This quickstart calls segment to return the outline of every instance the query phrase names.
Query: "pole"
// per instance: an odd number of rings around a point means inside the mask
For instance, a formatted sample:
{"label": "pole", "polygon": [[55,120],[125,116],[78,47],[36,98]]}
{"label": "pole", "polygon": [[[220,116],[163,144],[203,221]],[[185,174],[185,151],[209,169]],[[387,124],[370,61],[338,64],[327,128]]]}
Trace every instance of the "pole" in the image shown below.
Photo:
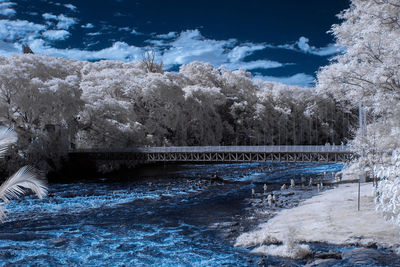
{"label": "pole", "polygon": [[[361,101],[359,104],[359,125],[361,132],[362,136],[365,137],[366,133],[366,127],[365,112]],[[360,193],[361,179],[363,174],[361,174],[359,175],[358,194],[358,211],[360,211]],[[365,156],[365,152],[363,148],[362,150],[362,158],[366,157]]]}
{"label": "pole", "polygon": [[358,191],[358,211],[360,211],[360,191],[361,181],[361,177],[359,176]]}

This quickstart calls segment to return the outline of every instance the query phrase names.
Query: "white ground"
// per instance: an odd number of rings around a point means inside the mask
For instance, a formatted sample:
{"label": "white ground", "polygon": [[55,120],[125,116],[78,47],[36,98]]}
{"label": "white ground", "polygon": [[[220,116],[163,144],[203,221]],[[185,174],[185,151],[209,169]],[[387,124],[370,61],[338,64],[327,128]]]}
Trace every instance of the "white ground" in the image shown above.
{"label": "white ground", "polygon": [[[360,211],[357,211],[357,201],[358,183],[342,184],[337,188],[325,191],[316,196],[306,200],[297,207],[280,211],[277,215],[266,223],[260,225],[259,229],[239,236],[236,241],[236,246],[241,246],[248,247],[276,243],[277,241],[287,243],[288,239],[300,242],[320,242],[341,245],[352,245],[356,244],[365,246],[375,244],[379,247],[392,249],[399,252],[400,240],[399,228],[390,222],[385,220],[379,213],[375,211],[373,198],[374,196],[372,183],[365,183],[361,184],[361,206]],[[277,250],[270,246],[262,246],[254,249],[252,252],[262,254],[270,254],[269,250]]]}

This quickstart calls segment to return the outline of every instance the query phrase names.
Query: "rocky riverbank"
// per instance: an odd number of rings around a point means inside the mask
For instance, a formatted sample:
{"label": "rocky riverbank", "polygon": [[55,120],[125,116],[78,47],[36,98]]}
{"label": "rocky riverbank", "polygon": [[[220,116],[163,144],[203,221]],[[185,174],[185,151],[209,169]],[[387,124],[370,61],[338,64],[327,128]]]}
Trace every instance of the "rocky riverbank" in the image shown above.
{"label": "rocky riverbank", "polygon": [[[361,184],[361,210],[357,212],[357,184],[346,184],[336,187],[330,186],[326,191],[318,193],[317,187],[299,186],[285,190],[273,191],[269,193],[257,193],[248,199],[249,209],[254,209],[254,215],[250,216],[258,226],[247,232],[239,235],[235,241],[235,245],[251,248],[252,252],[259,255],[297,258],[304,258],[300,262],[309,266],[330,266],[336,264],[387,266],[387,265],[400,264],[400,258],[396,253],[400,245],[398,228],[383,219],[374,209],[372,184]],[[277,200],[272,207],[268,201],[268,194],[275,194]]]}

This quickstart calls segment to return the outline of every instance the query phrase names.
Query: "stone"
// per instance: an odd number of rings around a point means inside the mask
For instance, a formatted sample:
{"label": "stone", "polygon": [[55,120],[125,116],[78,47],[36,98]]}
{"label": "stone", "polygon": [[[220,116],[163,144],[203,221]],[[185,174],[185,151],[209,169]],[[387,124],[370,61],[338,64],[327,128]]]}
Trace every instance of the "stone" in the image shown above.
{"label": "stone", "polygon": [[338,259],[342,259],[341,253],[339,252],[331,251],[327,252],[323,252],[319,251],[317,252],[316,252],[314,256],[315,258],[326,259],[331,258]]}
{"label": "stone", "polygon": [[52,243],[56,246],[61,246],[67,243],[68,241],[68,239],[64,238],[54,238],[56,239],[52,239],[51,242]]}
{"label": "stone", "polygon": [[316,266],[321,267],[336,266],[335,264],[337,264],[337,260],[335,259],[317,259],[312,262],[305,265],[303,266],[308,267],[312,267]]}
{"label": "stone", "polygon": [[294,192],[283,192],[279,195],[286,197],[291,196],[295,194]]}
{"label": "stone", "polygon": [[374,249],[368,248],[355,248],[355,249],[343,252],[342,255],[343,260],[347,260],[348,264],[352,266],[357,265],[364,264],[362,265],[374,266],[379,265],[377,264],[383,261],[384,261],[387,256],[387,255],[381,253]]}

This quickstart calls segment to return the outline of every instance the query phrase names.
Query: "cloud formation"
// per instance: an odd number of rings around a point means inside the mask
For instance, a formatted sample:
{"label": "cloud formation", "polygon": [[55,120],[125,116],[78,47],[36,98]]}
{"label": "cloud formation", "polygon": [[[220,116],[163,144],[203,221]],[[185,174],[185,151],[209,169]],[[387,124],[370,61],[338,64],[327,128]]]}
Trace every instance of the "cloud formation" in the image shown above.
{"label": "cloud formation", "polygon": [[56,28],[59,29],[67,30],[73,25],[77,23],[77,19],[65,16],[66,15],[61,14],[57,16],[50,13],[45,13],[41,15],[44,19],[49,20],[47,21],[53,20],[57,22]]}
{"label": "cloud formation", "polygon": [[74,11],[78,8],[72,4],[64,4],[65,7],[73,11]]}
{"label": "cloud formation", "polygon": [[231,69],[233,70],[242,68],[247,70],[262,69],[266,69],[282,67],[286,65],[275,61],[265,60],[256,60],[254,61],[246,62],[242,61],[238,61],[230,63],[223,64],[226,68]]}
{"label": "cloud formation", "polygon": [[163,61],[165,65],[169,66],[185,64],[194,61],[205,61],[217,66],[227,62],[227,58],[226,49],[233,46],[237,40],[232,39],[228,40],[217,40],[207,39],[202,36],[199,30],[188,30],[181,32],[177,38],[166,43],[169,47],[163,51]]}
{"label": "cloud formation", "polygon": [[165,39],[171,39],[176,37],[178,33],[176,32],[170,32],[166,34],[160,34],[156,35],[156,38]]}
{"label": "cloud formation", "polygon": [[0,40],[10,42],[27,42],[36,38],[40,36],[40,31],[45,30],[46,26],[45,25],[37,24],[24,20],[0,20]]}
{"label": "cloud formation", "polygon": [[[164,40],[149,40],[150,43],[159,47],[167,47],[166,49],[162,49],[162,56],[163,62],[168,68],[177,65],[186,64],[193,61],[203,61],[208,62],[216,66],[224,66],[229,69],[233,70],[243,68],[248,70],[277,68],[287,65],[279,62],[267,60],[262,60],[246,61],[246,57],[257,51],[265,49],[267,45],[261,44],[255,44],[249,43],[239,44],[237,40],[233,39],[225,40],[218,40],[208,39],[201,35],[200,30],[189,30],[181,32],[178,36],[176,33],[169,33],[166,35],[161,35]],[[160,35],[156,36],[160,39]]]}
{"label": "cloud formation", "polygon": [[49,40],[53,40],[51,41],[58,40],[63,40],[67,39],[70,35],[70,34],[68,31],[64,30],[48,30],[44,32],[43,31],[42,36]]}
{"label": "cloud formation", "polygon": [[81,28],[89,29],[94,28],[94,25],[92,23],[88,23],[84,25],[81,25]]}
{"label": "cloud formation", "polygon": [[0,15],[5,16],[14,16],[16,13],[15,9],[11,8],[12,7],[16,5],[15,3],[11,2],[4,2],[0,1]]}
{"label": "cloud formation", "polygon": [[325,47],[318,48],[309,44],[309,39],[303,36],[301,36],[298,41],[297,40],[295,44],[287,44],[275,46],[270,46],[270,48],[281,48],[295,51],[300,52],[311,54],[319,56],[330,56],[335,55],[344,51],[344,47],[335,46],[334,44],[330,44]]}
{"label": "cloud formation", "polygon": [[79,60],[87,60],[89,61],[105,59],[114,60],[125,61],[127,62],[135,60],[140,60],[142,53],[142,48],[128,45],[127,43],[123,42],[116,42],[110,47],[96,51],[90,51],[78,49],[60,49],[51,47],[48,43],[41,39],[37,39],[29,43],[32,50],[36,53],[41,54],[45,54],[57,57],[61,57]]}
{"label": "cloud formation", "polygon": [[325,47],[319,48],[314,47],[309,45],[309,39],[303,36],[302,35],[296,43],[300,50],[306,53],[308,53],[320,56],[328,56],[337,54],[341,52],[343,48],[331,44]]}

